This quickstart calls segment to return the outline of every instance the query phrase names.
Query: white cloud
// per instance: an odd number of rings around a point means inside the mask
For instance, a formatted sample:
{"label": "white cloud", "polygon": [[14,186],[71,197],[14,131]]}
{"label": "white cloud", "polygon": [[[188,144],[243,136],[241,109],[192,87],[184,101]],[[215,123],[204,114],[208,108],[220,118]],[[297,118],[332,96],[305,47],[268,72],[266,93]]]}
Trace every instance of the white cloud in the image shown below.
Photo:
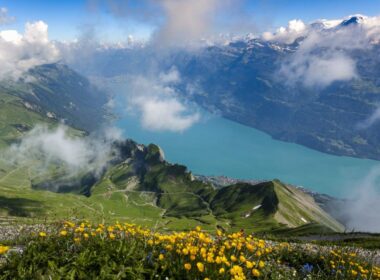
{"label": "white cloud", "polygon": [[199,120],[199,114],[186,115],[187,108],[177,100],[173,98],[164,99],[152,98],[153,99],[139,100],[138,103],[141,109],[142,117],[142,125],[146,128],[150,130],[159,131],[165,131],[182,132],[190,127]]}
{"label": "white cloud", "polygon": [[27,70],[35,66],[48,63],[56,62],[60,57],[59,52],[55,45],[48,39],[48,25],[42,21],[38,21],[33,23],[26,23],[24,34],[21,34],[14,30],[6,30],[0,31],[0,62],[1,66],[0,71],[0,79],[9,78],[17,79]]}
{"label": "white cloud", "polygon": [[321,19],[317,20],[313,23],[317,26],[321,26],[319,27],[329,29],[332,28],[337,27],[342,21],[342,19],[335,19],[331,20],[325,19]]}
{"label": "white cloud", "polygon": [[211,30],[215,16],[216,11],[227,1],[223,0],[194,0],[190,1],[186,0],[162,0],[160,3],[165,15],[164,23],[155,35],[154,39],[158,44],[169,45],[184,45],[199,39],[208,34]]}
{"label": "white cloud", "polygon": [[359,129],[366,129],[370,127],[374,124],[380,120],[380,107],[378,107],[368,118],[358,124],[357,127]]}
{"label": "white cloud", "polygon": [[349,230],[353,229],[357,231],[374,232],[380,232],[380,218],[379,220],[380,206],[379,202],[380,200],[380,191],[379,187],[380,175],[380,166],[371,170],[364,180],[358,184],[358,187],[354,189],[350,188],[350,193],[352,193],[352,201],[349,202],[342,211],[347,215],[348,219],[347,226]]}
{"label": "white cloud", "polygon": [[335,81],[344,81],[349,80],[357,76],[356,71],[356,65],[354,60],[344,53],[331,51],[320,54],[314,54],[310,52],[301,53],[300,51],[281,65],[280,74],[286,77],[286,79],[292,83],[298,81],[309,87],[325,87]]}
{"label": "white cloud", "polygon": [[16,19],[13,17],[8,15],[8,9],[4,7],[0,7],[0,25],[3,24],[7,24],[14,21]]}
{"label": "white cloud", "polygon": [[150,78],[139,76],[133,76],[128,79],[128,88],[127,92],[128,110],[131,112],[139,114],[142,126],[146,129],[154,131],[164,131],[181,132],[189,128],[195,123],[199,121],[200,117],[199,113],[191,111],[185,103],[183,103],[179,100],[177,92],[173,85],[181,80],[178,72],[175,68],[166,73],[162,73],[158,75],[158,78]]}
{"label": "white cloud", "polygon": [[160,73],[159,77],[161,82],[164,84],[172,83],[176,83],[180,82],[180,75],[176,68],[172,68],[169,72],[165,73]]}
{"label": "white cloud", "polygon": [[105,8],[108,12],[112,14],[117,18],[121,18],[126,20],[126,22],[135,21],[140,22],[151,30],[152,39],[151,42],[157,47],[198,47],[201,39],[210,35],[221,27],[231,29],[231,21],[239,23],[240,30],[250,23],[251,17],[248,18],[242,4],[245,0],[132,0],[128,1],[108,0],[91,0],[91,6],[93,11],[98,11]]}
{"label": "white cloud", "polygon": [[303,21],[298,19],[295,19],[288,22],[288,26],[286,27],[281,27],[277,29],[275,33],[269,32],[264,32],[262,36],[264,40],[272,41],[276,41],[284,43],[289,44],[293,43],[296,39],[304,35],[307,31],[307,27]]}
{"label": "white cloud", "polygon": [[356,68],[356,62],[351,53],[355,50],[361,50],[370,49],[374,43],[379,42],[380,36],[380,17],[371,17],[357,16],[357,24],[349,24],[345,26],[341,25],[345,20],[319,20],[308,25],[304,26],[300,23],[295,22],[275,33],[264,34],[263,39],[285,43],[291,43],[298,38],[303,37],[299,45],[295,52],[289,55],[282,63],[280,69],[280,76],[289,84],[295,84],[300,83],[308,87],[325,87],[336,81],[347,81],[356,78],[360,78]]}
{"label": "white cloud", "polygon": [[107,163],[112,150],[112,141],[121,139],[121,134],[119,130],[115,128],[110,128],[95,135],[85,137],[71,136],[68,127],[62,125],[52,129],[40,124],[26,134],[19,143],[15,144],[0,154],[0,160],[12,164],[31,165],[36,170],[43,172],[48,169],[51,164],[57,163],[63,166],[69,174],[74,175],[84,171],[99,172]]}

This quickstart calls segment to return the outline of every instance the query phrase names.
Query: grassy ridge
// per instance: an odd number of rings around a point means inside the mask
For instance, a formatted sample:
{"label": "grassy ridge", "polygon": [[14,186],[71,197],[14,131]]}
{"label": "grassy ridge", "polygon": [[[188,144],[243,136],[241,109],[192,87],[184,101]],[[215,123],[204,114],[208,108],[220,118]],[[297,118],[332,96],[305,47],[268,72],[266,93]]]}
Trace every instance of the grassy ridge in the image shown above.
{"label": "grassy ridge", "polygon": [[[66,194],[42,191],[40,185],[35,185],[35,181],[44,182],[44,177],[34,171],[32,165],[7,168],[0,179],[0,187],[3,204],[0,208],[4,221],[21,220],[25,221],[42,220],[49,216],[50,220],[76,217],[89,218],[95,221],[114,220],[134,222],[148,226],[156,226],[165,230],[175,229],[180,230],[188,229],[201,222],[205,229],[212,230],[219,227],[225,230],[238,230],[242,228],[257,232],[280,230],[299,227],[308,224],[317,224],[332,231],[342,231],[341,226],[318,206],[311,197],[300,191],[276,181],[271,181],[253,185],[245,183],[238,183],[222,188],[215,188],[210,184],[195,180],[184,166],[170,164],[163,160],[159,148],[154,145],[144,147],[129,140],[115,144],[119,152],[119,157],[94,184],[85,190],[89,197],[76,194]],[[62,182],[57,168],[56,175],[46,177],[47,186],[55,186],[54,191],[66,191],[59,187]],[[20,199],[26,203],[14,203],[14,198]],[[313,228],[319,230],[318,226]]]}

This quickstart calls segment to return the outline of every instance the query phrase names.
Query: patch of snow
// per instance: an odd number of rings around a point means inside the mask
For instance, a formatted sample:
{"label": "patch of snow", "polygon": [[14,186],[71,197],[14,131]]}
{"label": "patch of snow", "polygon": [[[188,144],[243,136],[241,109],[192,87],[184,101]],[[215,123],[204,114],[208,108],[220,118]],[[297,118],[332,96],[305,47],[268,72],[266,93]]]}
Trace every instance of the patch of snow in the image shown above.
{"label": "patch of snow", "polygon": [[28,109],[33,109],[33,106],[29,103],[28,102],[24,102],[24,106]]}
{"label": "patch of snow", "polygon": [[252,208],[252,210],[256,210],[260,208],[262,205],[260,205],[262,204],[258,205]]}
{"label": "patch of snow", "polygon": [[55,114],[51,112],[47,112],[46,115],[48,118],[55,118]]}
{"label": "patch of snow", "polygon": [[140,144],[137,144],[137,149],[140,151],[144,151],[144,146]]}

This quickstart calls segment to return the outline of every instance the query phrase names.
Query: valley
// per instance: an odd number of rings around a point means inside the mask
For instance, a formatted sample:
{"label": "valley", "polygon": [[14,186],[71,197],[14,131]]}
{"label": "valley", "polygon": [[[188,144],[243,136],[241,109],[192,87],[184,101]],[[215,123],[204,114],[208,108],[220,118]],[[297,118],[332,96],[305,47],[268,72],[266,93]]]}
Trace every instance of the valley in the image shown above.
{"label": "valley", "polygon": [[[130,140],[92,140],[84,124],[77,123],[71,128],[61,131],[58,120],[45,113],[46,105],[38,103],[42,96],[47,101],[50,91],[44,91],[32,106],[17,107],[21,114],[35,114],[35,119],[27,119],[30,123],[15,119],[10,122],[3,122],[4,128],[25,127],[25,131],[10,136],[3,151],[13,142],[14,163],[8,162],[4,156],[0,168],[1,172],[0,182],[2,206],[0,206],[2,224],[17,222],[32,223],[72,218],[82,219],[90,217],[96,221],[115,220],[136,222],[150,227],[154,226],[167,230],[184,230],[200,223],[207,229],[218,227],[228,230],[248,229],[255,232],[283,232],[289,229],[300,228],[301,232],[344,232],[344,225],[334,219],[335,213],[326,213],[330,208],[323,204],[318,204],[310,193],[286,184],[293,181],[289,175],[300,178],[295,167],[289,164],[293,160],[294,164],[302,158],[316,159],[322,167],[324,156],[332,161],[341,159],[321,154],[321,161],[317,160],[318,153],[289,143],[286,149],[278,142],[261,133],[239,125],[210,116],[208,120],[182,134],[147,133],[138,129],[138,121],[124,115],[118,122],[129,136],[147,145],[142,145]],[[44,147],[35,146],[36,151],[19,159],[19,149],[42,139],[32,135],[38,133],[59,137],[60,133],[69,134],[63,139],[56,138],[58,142],[73,138],[71,145],[88,138],[87,144],[97,146],[105,151],[103,156],[90,153],[89,163],[73,172],[59,157],[52,161],[38,150]],[[87,82],[77,74],[59,65],[40,69],[39,75],[48,77],[70,73],[71,77],[56,85],[64,90],[76,80],[81,88]],[[256,179],[258,182],[233,180],[221,188],[207,180],[198,180],[192,173],[199,175],[223,175],[244,179]],[[28,134],[34,125],[41,122],[47,124],[46,128],[31,134],[14,147],[21,137]],[[22,94],[11,94],[4,92],[4,100],[18,100],[20,105],[26,102]],[[149,144],[151,140],[163,147],[170,161],[185,162],[189,167],[167,162],[162,149],[153,144]],[[239,134],[239,151],[229,148],[234,146],[235,133]],[[56,111],[52,106],[50,113],[64,118],[68,112]],[[331,185],[324,185],[319,181],[314,184],[320,187],[317,191],[327,190]],[[329,178],[318,172],[309,172],[319,178]],[[195,145],[191,149],[190,143],[200,143],[198,155]],[[204,139],[226,139],[207,143]],[[67,102],[78,106],[66,94]],[[185,154],[193,156],[192,161],[187,162]],[[336,163],[343,171],[346,167],[341,163]],[[281,150],[294,152],[285,156]],[[202,165],[217,169],[202,169]],[[98,107],[106,102],[99,99]],[[309,177],[305,177],[305,182],[312,182]],[[209,158],[212,162],[203,161],[204,157]],[[263,165],[264,159],[268,159],[267,166]],[[244,161],[248,169],[241,168]],[[368,166],[364,164],[361,168],[368,170]],[[306,152],[297,156],[296,151]],[[331,174],[338,172],[330,168]],[[271,144],[264,148],[269,139]],[[84,91],[84,97],[91,93]],[[101,115],[108,114],[105,109]],[[316,165],[310,164],[314,171]],[[204,125],[205,130],[198,130]],[[31,87],[25,83],[24,88]],[[244,134],[250,138],[244,139]]]}

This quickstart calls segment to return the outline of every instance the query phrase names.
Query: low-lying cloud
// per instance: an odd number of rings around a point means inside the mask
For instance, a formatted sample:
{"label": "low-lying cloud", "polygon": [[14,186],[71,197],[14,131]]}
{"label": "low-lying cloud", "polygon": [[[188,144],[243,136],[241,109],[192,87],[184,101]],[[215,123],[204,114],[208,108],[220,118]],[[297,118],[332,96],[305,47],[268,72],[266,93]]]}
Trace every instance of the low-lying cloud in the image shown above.
{"label": "low-lying cloud", "polygon": [[293,43],[296,39],[302,36],[303,36],[307,29],[307,25],[301,20],[297,19],[295,19],[288,22],[288,26],[286,27],[281,27],[277,29],[275,33],[269,32],[264,32],[262,36],[265,40],[271,41],[275,41],[283,43],[289,44]]}
{"label": "low-lying cloud", "polygon": [[31,23],[26,23],[25,30],[23,34],[18,33],[16,30],[4,30],[0,31],[0,62],[1,66],[0,71],[0,80],[5,78],[16,79],[20,78],[24,72],[35,66],[43,64],[55,62],[61,57],[58,48],[48,39],[48,25],[42,21],[38,21]]}
{"label": "low-lying cloud", "polygon": [[327,86],[336,81],[347,81],[357,77],[356,63],[350,56],[338,51],[327,51],[322,53],[314,54],[312,50],[306,49],[308,50],[299,50],[282,64],[279,73],[286,78],[288,84],[301,83],[307,87],[313,87],[322,88]]}
{"label": "low-lying cloud", "polygon": [[4,151],[0,155],[0,161],[14,165],[30,165],[34,171],[41,172],[49,171],[49,166],[56,164],[63,168],[67,174],[74,175],[83,172],[92,172],[97,175],[108,162],[112,153],[112,142],[121,138],[121,134],[116,128],[110,128],[95,135],[84,137],[73,136],[72,130],[65,126],[61,125],[55,128],[50,128],[44,125],[38,125],[30,131],[21,139],[19,143],[11,145],[10,148]]}
{"label": "low-lying cloud", "polygon": [[352,199],[341,210],[347,218],[347,226],[348,230],[371,232],[380,232],[380,218],[379,220],[380,206],[379,202],[380,200],[380,167],[372,169],[363,181],[359,183],[357,187],[350,190]]}
{"label": "low-lying cloud", "polygon": [[359,129],[367,129],[369,128],[380,120],[380,107],[378,107],[368,118],[358,124],[357,127]]}
{"label": "low-lying cloud", "polygon": [[220,32],[221,28],[225,29],[221,32],[228,32],[234,30],[239,30],[236,26],[237,21],[239,24],[240,30],[248,26],[253,26],[251,19],[245,12],[242,4],[247,0],[150,0],[134,0],[128,1],[106,0],[89,0],[89,7],[94,11],[104,8],[110,13],[128,23],[133,22],[138,22],[148,26],[151,31],[150,43],[156,48],[181,47],[195,47],[202,45],[201,41]]}
{"label": "low-lying cloud", "polygon": [[200,120],[200,114],[194,110],[192,106],[179,99],[179,95],[175,86],[180,80],[180,75],[176,69],[172,69],[168,72],[159,74],[157,77],[150,76],[149,78],[144,76],[132,76],[127,79],[128,87],[126,91],[127,99],[127,107],[128,111],[139,115],[142,126],[146,129],[153,131],[161,131],[182,132],[187,129]]}
{"label": "low-lying cloud", "polygon": [[380,17],[367,17],[358,15],[354,18],[356,22],[348,23],[343,20],[319,20],[310,24],[306,24],[299,20],[294,20],[289,22],[288,27],[281,27],[275,33],[265,32],[262,37],[264,40],[276,42],[284,44],[293,44],[298,39],[299,45],[294,53],[289,53],[287,58],[284,59],[281,65],[279,73],[286,83],[293,85],[302,84],[307,87],[312,87],[323,88],[331,84],[336,81],[348,81],[356,78],[360,78],[357,71],[356,62],[353,52],[357,50],[371,49],[373,45],[379,42],[380,36]]}

